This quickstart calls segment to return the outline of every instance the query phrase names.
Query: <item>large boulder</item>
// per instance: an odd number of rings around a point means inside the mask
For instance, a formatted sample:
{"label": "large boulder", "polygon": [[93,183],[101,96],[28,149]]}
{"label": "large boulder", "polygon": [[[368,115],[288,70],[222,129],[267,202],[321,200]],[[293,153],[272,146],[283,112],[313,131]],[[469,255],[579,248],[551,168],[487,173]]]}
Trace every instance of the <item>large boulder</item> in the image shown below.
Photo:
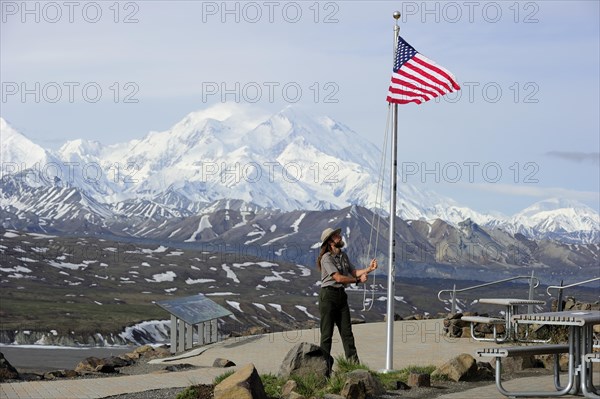
{"label": "large boulder", "polygon": [[13,379],[17,379],[19,378],[19,374],[17,370],[11,365],[1,352],[0,353],[0,382],[3,381]]}
{"label": "large boulder", "polygon": [[303,342],[294,346],[286,355],[280,367],[279,376],[285,379],[293,375],[297,375],[301,376],[314,374],[318,376],[329,377],[331,370],[331,366],[333,363],[333,358],[320,347],[314,344]]}
{"label": "large boulder", "polygon": [[262,382],[254,365],[249,363],[230,376],[225,379],[214,388],[214,399],[267,399]]}
{"label": "large boulder", "polygon": [[453,358],[444,364],[440,366],[432,373],[431,377],[446,375],[449,379],[457,382],[460,381],[469,381],[476,377],[478,368],[475,360],[470,354],[464,353]]}

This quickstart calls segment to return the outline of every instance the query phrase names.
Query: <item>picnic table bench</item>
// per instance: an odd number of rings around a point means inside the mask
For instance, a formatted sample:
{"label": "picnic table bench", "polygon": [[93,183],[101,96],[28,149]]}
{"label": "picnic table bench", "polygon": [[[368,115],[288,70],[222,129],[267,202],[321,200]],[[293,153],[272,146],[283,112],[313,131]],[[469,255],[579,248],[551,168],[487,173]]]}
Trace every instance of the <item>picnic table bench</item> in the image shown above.
{"label": "picnic table bench", "polygon": [[[480,357],[491,357],[495,359],[495,379],[496,385],[500,393],[507,396],[542,396],[548,394],[547,392],[532,392],[531,395],[522,395],[518,392],[509,392],[503,387],[501,378],[502,372],[502,358],[519,357],[537,355],[546,355],[544,354],[554,355],[555,386],[558,391],[551,396],[558,396],[566,394],[573,387],[574,380],[570,379],[568,385],[564,388],[560,386],[560,381],[557,375],[560,369],[559,362],[559,354],[565,353],[569,353],[569,345],[565,344],[546,344],[544,345],[524,346],[502,347],[484,348],[476,350],[476,354]],[[572,367],[572,361],[569,366]],[[573,374],[570,371],[569,375]]]}
{"label": "picnic table bench", "polygon": [[[498,338],[497,325],[506,325],[506,320],[502,318],[489,317],[479,316],[462,316],[461,319],[463,321],[469,322],[470,324],[471,337],[476,340],[485,341],[491,340],[495,342],[503,342],[507,339],[506,336],[506,329],[502,336]],[[487,324],[492,326],[493,330],[493,338],[489,339],[484,337],[478,337],[475,332],[475,328],[476,324]]]}
{"label": "picnic table bench", "polygon": [[[500,393],[509,397],[554,397],[569,394],[576,394],[580,393],[587,397],[596,399],[600,398],[597,393],[592,380],[592,363],[600,362],[600,354],[592,351],[594,341],[592,327],[600,323],[600,311],[569,311],[567,312],[552,312],[532,314],[518,314],[511,317],[512,321],[516,323],[535,324],[543,324],[567,326],[569,330],[568,345],[556,344],[545,344],[529,346],[505,347],[488,348],[477,350],[477,355],[481,357],[494,357],[496,361],[496,385]],[[554,367],[554,379],[555,391],[508,391],[502,386],[501,377],[501,362],[503,358],[515,356],[538,355],[543,354],[553,354],[555,358]],[[568,371],[568,383],[564,388],[560,384],[558,355],[562,353],[568,353],[569,360]]]}

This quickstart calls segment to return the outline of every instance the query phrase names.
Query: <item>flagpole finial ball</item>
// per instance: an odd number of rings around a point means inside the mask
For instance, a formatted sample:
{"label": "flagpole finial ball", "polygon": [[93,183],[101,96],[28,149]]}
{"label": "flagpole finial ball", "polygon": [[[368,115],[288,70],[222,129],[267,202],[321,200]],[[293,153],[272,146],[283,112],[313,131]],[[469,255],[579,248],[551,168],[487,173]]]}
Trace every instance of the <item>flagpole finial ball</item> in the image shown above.
{"label": "flagpole finial ball", "polygon": [[393,18],[397,20],[401,17],[401,13],[399,11],[395,11],[393,14]]}

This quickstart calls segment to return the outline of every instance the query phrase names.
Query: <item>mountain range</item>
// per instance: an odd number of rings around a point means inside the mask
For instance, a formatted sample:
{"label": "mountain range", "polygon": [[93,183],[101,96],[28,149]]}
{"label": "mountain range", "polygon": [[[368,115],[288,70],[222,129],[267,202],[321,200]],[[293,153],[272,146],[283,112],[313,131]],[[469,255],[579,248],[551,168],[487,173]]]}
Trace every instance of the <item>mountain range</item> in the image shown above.
{"label": "mountain range", "polygon": [[[225,209],[233,203],[240,210],[251,212],[282,212],[342,209],[354,205],[386,212],[388,195],[378,195],[381,151],[347,126],[328,117],[312,117],[290,105],[274,115],[263,116],[244,106],[236,104],[221,104],[192,113],[166,131],[149,133],[145,137],[118,144],[104,145],[96,141],[77,140],[66,142],[57,152],[45,149],[31,141],[0,118],[0,156],[2,160],[0,206],[4,227],[37,231],[63,231],[69,233],[117,232],[142,237],[149,231],[172,221]],[[419,220],[431,223],[438,219],[455,226],[468,219],[483,227],[495,228],[534,239],[551,239],[567,243],[582,244],[600,242],[600,219],[597,212],[583,204],[563,199],[548,199],[537,203],[511,217],[499,216],[497,212],[480,213],[432,191],[423,191],[408,183],[398,187],[398,216],[404,220]],[[137,226],[128,228],[120,223],[134,218],[144,219]]]}

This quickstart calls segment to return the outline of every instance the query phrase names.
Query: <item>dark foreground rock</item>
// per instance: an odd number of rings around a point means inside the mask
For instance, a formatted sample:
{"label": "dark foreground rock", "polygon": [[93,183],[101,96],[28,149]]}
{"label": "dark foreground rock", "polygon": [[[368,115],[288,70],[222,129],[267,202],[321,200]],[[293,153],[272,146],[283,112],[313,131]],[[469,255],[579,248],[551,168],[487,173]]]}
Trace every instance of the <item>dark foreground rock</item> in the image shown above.
{"label": "dark foreground rock", "polygon": [[17,370],[11,365],[0,351],[0,382],[8,380],[17,379],[19,378],[19,374]]}
{"label": "dark foreground rock", "polygon": [[333,359],[318,346],[311,343],[303,342],[294,346],[286,355],[280,367],[279,376],[283,378],[288,378],[293,375],[298,375],[300,376],[312,374],[319,376],[329,377],[331,370]]}

